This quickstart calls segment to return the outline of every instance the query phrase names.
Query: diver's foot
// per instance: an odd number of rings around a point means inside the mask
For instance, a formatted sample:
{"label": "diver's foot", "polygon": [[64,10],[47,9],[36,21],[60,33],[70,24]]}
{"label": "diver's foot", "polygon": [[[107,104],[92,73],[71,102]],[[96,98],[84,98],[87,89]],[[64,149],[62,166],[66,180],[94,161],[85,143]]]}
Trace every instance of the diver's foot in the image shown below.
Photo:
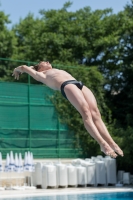
{"label": "diver's foot", "polygon": [[103,152],[107,155],[113,158],[116,158],[117,156],[117,155],[111,147],[105,142],[101,144],[100,145],[102,153]]}
{"label": "diver's foot", "polygon": [[124,156],[123,152],[118,145],[114,142],[110,144],[109,144],[112,149],[118,154],[123,157]]}

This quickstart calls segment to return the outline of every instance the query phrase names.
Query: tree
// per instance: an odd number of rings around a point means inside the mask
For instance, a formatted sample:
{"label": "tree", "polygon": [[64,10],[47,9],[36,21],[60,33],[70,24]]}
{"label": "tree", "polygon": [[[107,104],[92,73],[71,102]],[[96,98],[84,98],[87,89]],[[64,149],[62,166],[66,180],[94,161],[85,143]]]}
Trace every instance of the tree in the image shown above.
{"label": "tree", "polygon": [[127,4],[123,13],[119,13],[124,16],[123,17],[123,25],[120,29],[121,33],[119,47],[118,45],[119,51],[119,70],[117,73],[117,77],[114,78],[112,82],[112,90],[116,91],[115,92],[115,95],[111,95],[112,97],[112,102],[114,106],[115,104],[114,111],[114,117],[117,118],[123,127],[132,126],[133,126],[132,118],[133,116],[133,88],[133,60],[132,56],[133,52],[133,40],[132,42],[133,34],[133,24],[132,20],[133,14],[132,15],[133,9],[133,4],[129,5]]}
{"label": "tree", "polygon": [[[131,172],[133,172],[132,167],[133,169],[133,165],[131,161],[133,158],[132,150],[133,146],[132,144],[133,132],[133,120],[132,122],[133,114],[133,60],[132,56],[133,52],[133,24],[132,20],[133,14],[133,1],[131,1],[131,3],[126,5],[124,11],[119,13],[118,15],[118,19],[122,21],[122,22],[119,28],[119,44],[114,48],[117,49],[117,53],[115,54],[116,59],[113,59],[113,61],[110,67],[107,71],[108,75],[108,83],[110,87],[108,87],[107,94],[107,98],[109,99],[108,104],[112,111],[112,115],[114,120],[115,120],[114,126],[112,129],[113,134],[116,139],[121,145],[125,154],[125,156],[124,160],[119,158],[118,163],[118,168],[122,170],[122,168]],[[116,64],[116,67],[112,67],[115,66]]]}
{"label": "tree", "polygon": [[[16,41],[14,33],[11,29],[11,31],[7,29],[6,24],[10,23],[9,18],[8,20],[8,16],[5,15],[4,12],[0,11],[0,57],[7,58],[12,58],[16,53]],[[8,64],[8,61],[6,61],[0,60],[0,80],[6,80],[7,77],[10,73],[10,68]]]}
{"label": "tree", "polygon": [[88,66],[94,66],[102,63],[102,55],[106,53],[108,49],[115,46],[118,42],[118,38],[116,34],[115,30],[118,30],[118,26],[117,16],[112,14],[112,9],[99,10],[92,12],[90,7],[86,7],[75,12],[68,12],[67,9],[70,5],[70,1],[64,5],[62,9],[58,10],[47,10],[49,11],[42,10],[40,11],[41,19],[34,19],[33,15],[29,14],[24,20],[21,20],[19,24],[14,27],[14,31],[18,41],[19,56],[23,59],[23,57],[29,60],[36,61],[44,59],[52,62],[53,63],[65,63],[70,65],[77,64],[84,64]]}

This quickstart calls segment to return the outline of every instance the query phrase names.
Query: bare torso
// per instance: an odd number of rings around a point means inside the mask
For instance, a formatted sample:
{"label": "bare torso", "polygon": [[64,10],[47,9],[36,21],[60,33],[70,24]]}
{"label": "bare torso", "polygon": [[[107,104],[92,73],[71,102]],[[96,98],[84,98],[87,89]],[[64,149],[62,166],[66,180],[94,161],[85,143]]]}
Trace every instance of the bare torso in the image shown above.
{"label": "bare torso", "polygon": [[61,84],[66,81],[71,80],[75,80],[75,78],[68,73],[66,71],[52,68],[52,69],[47,70],[42,72],[38,72],[39,74],[39,81],[45,84],[52,89],[56,90],[60,90]]}

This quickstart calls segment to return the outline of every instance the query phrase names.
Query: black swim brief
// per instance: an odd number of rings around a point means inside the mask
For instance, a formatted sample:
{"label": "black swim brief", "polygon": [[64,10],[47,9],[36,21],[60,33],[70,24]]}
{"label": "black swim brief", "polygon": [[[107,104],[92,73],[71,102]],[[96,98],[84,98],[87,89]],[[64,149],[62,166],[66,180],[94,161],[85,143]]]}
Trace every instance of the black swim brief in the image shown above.
{"label": "black swim brief", "polygon": [[81,81],[73,80],[69,80],[64,82],[63,82],[61,86],[61,92],[63,96],[67,99],[66,95],[64,91],[64,87],[68,84],[73,84],[77,86],[81,91],[83,87],[83,83]]}

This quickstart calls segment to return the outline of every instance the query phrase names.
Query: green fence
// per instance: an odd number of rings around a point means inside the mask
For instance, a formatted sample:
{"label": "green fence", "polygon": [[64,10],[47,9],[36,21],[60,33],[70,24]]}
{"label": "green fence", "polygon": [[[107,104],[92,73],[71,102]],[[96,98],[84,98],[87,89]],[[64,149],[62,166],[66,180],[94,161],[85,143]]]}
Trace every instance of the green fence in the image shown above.
{"label": "green fence", "polygon": [[[32,151],[35,158],[74,158],[80,156],[81,150],[74,148],[73,144],[75,139],[74,134],[70,134],[68,129],[66,125],[60,123],[56,112],[54,106],[51,102],[49,97],[54,96],[54,91],[43,85],[32,84],[29,75],[26,83],[14,82],[0,82],[0,150],[4,158],[10,150],[17,152],[21,152],[23,155],[25,151]],[[7,69],[11,65],[16,66],[21,62],[30,66],[30,62],[22,61],[17,61],[6,59],[0,58],[0,67],[7,64]]]}

